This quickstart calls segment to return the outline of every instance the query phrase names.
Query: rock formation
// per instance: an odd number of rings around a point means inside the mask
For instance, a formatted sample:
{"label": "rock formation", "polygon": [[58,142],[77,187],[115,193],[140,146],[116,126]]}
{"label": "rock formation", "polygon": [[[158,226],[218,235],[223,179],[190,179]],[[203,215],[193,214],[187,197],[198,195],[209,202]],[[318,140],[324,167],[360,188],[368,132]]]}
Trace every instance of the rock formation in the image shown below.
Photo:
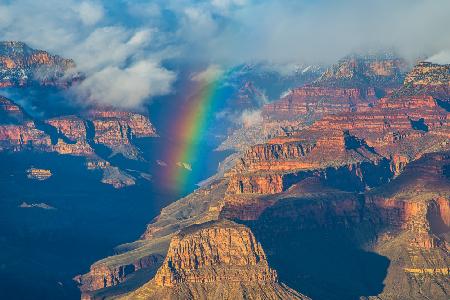
{"label": "rock formation", "polygon": [[[445,299],[450,290],[448,278],[448,244],[450,200],[448,169],[450,164],[448,112],[433,93],[421,92],[406,94],[393,93],[356,109],[323,110],[321,118],[254,145],[241,152],[222,177],[162,210],[161,215],[150,225],[139,241],[123,248],[124,252],[105,261],[109,265],[121,260],[121,267],[126,266],[138,257],[160,255],[165,258],[161,266],[148,277],[142,286],[136,285],[123,297],[149,299],[165,297],[170,299],[189,298],[262,298],[253,291],[276,291],[285,297],[291,297],[295,292],[277,283],[268,262],[273,262],[281,280],[302,293],[317,299],[347,299],[359,297],[389,299]],[[112,296],[125,293],[120,287],[127,283],[126,279],[122,283],[99,290],[82,284],[86,297]],[[387,63],[371,66],[375,82],[388,87],[393,81],[377,78],[397,72],[397,68]],[[341,88],[343,98],[354,96],[362,104],[361,90],[330,84],[329,95]],[[315,86],[301,91],[308,100],[328,88]],[[250,242],[253,238],[248,228],[223,219],[230,219],[247,224],[262,243]],[[251,278],[258,288],[251,287],[241,278]],[[241,237],[239,245],[234,243],[234,231]],[[243,240],[255,246],[241,248]],[[96,277],[92,270],[82,278]],[[215,239],[229,241],[219,244]],[[399,90],[408,88],[408,82]],[[299,110],[296,114],[306,114]]]}
{"label": "rock formation", "polygon": [[400,87],[403,79],[407,64],[400,59],[386,55],[382,56],[351,56],[343,59],[325,71],[319,79],[308,85],[294,89],[279,100],[269,104],[264,107],[264,114],[268,117],[280,119],[301,117],[307,120],[310,119],[314,120],[326,114],[355,111],[367,108],[375,103],[377,99],[388,94],[394,89]]}
{"label": "rock formation", "polygon": [[63,58],[56,55],[52,55],[47,52],[33,49],[22,42],[8,41],[0,42],[0,87],[23,86],[34,84],[58,86],[67,86],[72,80],[76,80],[80,74],[73,74],[67,77],[69,70],[76,68],[73,60]]}
{"label": "rock formation", "polygon": [[450,101],[449,98],[450,93],[449,89],[450,73],[450,65],[441,65],[428,62],[421,62],[415,66],[411,72],[409,72],[404,81],[404,87],[397,93],[400,95],[423,94],[431,95],[436,98],[447,103]]}
{"label": "rock formation", "polygon": [[324,72],[320,78],[315,83],[320,85],[331,86],[371,86],[377,88],[396,88],[402,82],[407,66],[406,62],[392,54],[385,53],[383,54],[375,54],[362,56],[360,55],[351,55],[342,59],[336,64]]}
{"label": "rock formation", "polygon": [[42,152],[56,152],[63,155],[81,156],[87,158],[87,168],[91,170],[101,169],[103,173],[102,182],[119,188],[135,184],[136,179],[98,156],[96,148],[100,145],[109,148],[115,154],[120,153],[130,159],[139,159],[139,151],[133,144],[133,138],[152,137],[157,136],[155,129],[147,117],[136,113],[117,111],[93,110],[86,116],[69,115],[43,120],[32,119],[21,107],[5,97],[0,97],[0,151],[10,151],[14,152],[28,150]]}
{"label": "rock formation", "polygon": [[124,295],[124,299],[262,299],[306,299],[308,298],[290,289],[286,286],[278,283],[277,274],[269,266],[264,252],[252,233],[247,227],[225,220],[220,220],[196,225],[186,228],[172,238],[165,260],[153,280],[129,295]]}
{"label": "rock formation", "polygon": [[56,128],[58,137],[57,142],[53,147],[55,151],[61,154],[65,154],[85,156],[94,156],[94,151],[89,143],[87,139],[87,131],[86,124],[84,120],[78,117],[74,116],[65,116],[46,120],[46,123]]}
{"label": "rock formation", "polygon": [[105,145],[116,153],[120,153],[129,158],[135,159],[139,157],[139,153],[132,143],[132,138],[153,137],[157,136],[155,129],[147,117],[139,114],[128,112],[109,110],[93,110],[88,114],[87,119],[92,122],[94,134],[93,139],[95,143]]}
{"label": "rock formation", "polygon": [[52,175],[52,174],[51,170],[45,169],[31,168],[27,170],[27,177],[31,179],[41,180],[45,180],[51,177]]}

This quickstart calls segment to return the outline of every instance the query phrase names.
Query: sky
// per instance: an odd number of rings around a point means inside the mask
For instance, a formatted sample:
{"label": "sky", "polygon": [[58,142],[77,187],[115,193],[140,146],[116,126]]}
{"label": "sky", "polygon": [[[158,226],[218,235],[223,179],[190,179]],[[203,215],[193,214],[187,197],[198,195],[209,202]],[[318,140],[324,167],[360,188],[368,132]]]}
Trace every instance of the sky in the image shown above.
{"label": "sky", "polygon": [[220,66],[224,68],[246,62],[265,61],[277,64],[312,63],[331,63],[350,53],[390,49],[411,62],[421,56],[438,63],[450,63],[450,0],[351,0],[332,1],[318,0],[160,0],[151,1],[131,0],[88,0],[84,1],[68,0],[0,0],[0,33],[2,39],[24,41],[32,47],[49,51],[75,60],[78,70],[88,76],[74,91],[80,101],[92,102],[130,108],[139,107],[154,97],[171,93],[179,72],[166,63],[173,60],[194,64]]}

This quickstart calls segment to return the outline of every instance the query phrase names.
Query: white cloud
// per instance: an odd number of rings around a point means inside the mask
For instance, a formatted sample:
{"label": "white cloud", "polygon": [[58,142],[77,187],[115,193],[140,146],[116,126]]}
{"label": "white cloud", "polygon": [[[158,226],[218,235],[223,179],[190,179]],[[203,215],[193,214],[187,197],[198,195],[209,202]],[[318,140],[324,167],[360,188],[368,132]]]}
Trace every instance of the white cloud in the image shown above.
{"label": "white cloud", "polygon": [[248,1],[246,0],[212,0],[211,2],[213,6],[217,7],[224,10],[227,10],[233,7],[234,6],[242,6],[248,4]]}
{"label": "white cloud", "polygon": [[[267,61],[288,66],[298,62],[319,63],[330,63],[350,53],[372,49],[392,49],[413,61],[418,57],[430,56],[437,61],[446,61],[446,50],[450,49],[450,1],[446,0],[380,0],[376,1],[348,0],[337,1],[277,0],[155,0],[150,2],[142,0],[109,1],[105,0],[86,0],[81,3],[75,0],[15,0],[0,5],[0,35],[4,39],[25,41],[35,48],[47,50],[74,59],[81,70],[90,77],[116,70],[126,70],[144,61],[153,61],[162,71],[165,60],[177,55],[178,60],[189,64],[225,66],[252,61]],[[113,97],[109,92],[91,94]],[[142,103],[148,99],[141,98],[138,102]],[[114,96],[110,102],[117,103]],[[107,98],[98,101],[107,102]]]}
{"label": "white cloud", "polygon": [[77,71],[83,72],[87,76],[84,82],[73,90],[78,100],[124,107],[135,107],[141,105],[151,97],[170,91],[170,85],[175,77],[174,73],[163,68],[161,62],[168,54],[163,49],[151,50],[154,45],[158,46],[159,40],[153,40],[153,34],[157,29],[146,26],[131,26],[117,20],[109,14],[105,6],[111,3],[107,1],[84,1],[80,3],[74,0],[48,0],[41,2],[30,0],[16,0],[6,5],[0,5],[0,33],[4,39],[24,41],[34,48],[43,49],[62,56],[74,59],[77,65]]}
{"label": "white cloud", "polygon": [[86,25],[93,25],[95,24],[102,19],[104,14],[104,10],[102,5],[98,3],[89,2],[87,1],[83,1],[77,8],[76,10],[79,14],[81,21]]}
{"label": "white cloud", "polygon": [[120,68],[115,66],[107,67],[95,73],[75,87],[76,94],[83,103],[89,102],[126,108],[134,108],[142,105],[142,99],[163,94],[170,92],[172,83],[175,78],[175,74],[163,68],[153,61],[143,60],[125,68]]}
{"label": "white cloud", "polygon": [[224,71],[223,70],[219,65],[213,64],[214,65],[209,65],[207,68],[202,71],[195,73],[191,75],[191,80],[196,81],[205,82],[209,82],[213,81],[217,79],[222,75]]}
{"label": "white cloud", "polygon": [[256,110],[248,111],[250,110],[246,110],[241,114],[240,121],[244,127],[250,127],[259,124],[261,124],[263,120],[262,114],[260,110]]}
{"label": "white cloud", "polygon": [[426,59],[427,61],[439,64],[450,64],[450,50],[447,49],[447,50],[440,51],[440,52]]}

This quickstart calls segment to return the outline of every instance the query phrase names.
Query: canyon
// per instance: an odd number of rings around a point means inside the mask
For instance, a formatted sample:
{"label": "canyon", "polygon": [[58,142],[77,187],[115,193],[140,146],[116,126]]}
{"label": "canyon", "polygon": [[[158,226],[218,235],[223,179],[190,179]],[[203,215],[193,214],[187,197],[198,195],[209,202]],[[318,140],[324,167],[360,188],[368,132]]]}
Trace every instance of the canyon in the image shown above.
{"label": "canyon", "polygon": [[55,152],[62,155],[69,155],[85,157],[87,168],[91,170],[102,170],[104,183],[110,184],[117,188],[134,184],[133,178],[125,172],[114,166],[110,163],[104,153],[108,153],[108,156],[120,155],[133,160],[141,159],[139,150],[133,143],[134,138],[151,137],[157,137],[156,130],[146,116],[135,113],[110,110],[92,110],[85,114],[78,116],[73,115],[57,117],[44,120],[36,120],[26,114],[21,107],[5,97],[2,98],[1,114],[6,116],[0,126],[0,150],[13,152],[22,151]]}
{"label": "canyon", "polygon": [[[357,63],[351,60],[333,67],[314,83],[293,90],[291,94],[265,106],[265,124],[274,120],[283,124],[294,124],[276,134],[259,137],[260,142],[252,145],[244,144],[238,139],[228,140],[228,146],[239,150],[221,176],[217,176],[206,185],[163,209],[138,241],[120,246],[118,254],[100,261],[91,267],[91,271],[78,279],[85,299],[114,298],[139,299],[204,299],[214,297],[226,299],[246,298],[257,299],[262,296],[252,294],[253,288],[241,281],[245,278],[256,278],[251,282],[269,299],[304,297],[322,299],[446,299],[450,290],[448,268],[450,193],[449,112],[435,92],[434,83],[439,78],[439,87],[449,83],[449,67],[419,62],[408,75],[401,72],[405,64],[397,60],[391,61]],[[143,270],[119,276],[120,280],[93,287],[87,284],[98,277],[108,278],[125,266],[145,257],[159,257],[160,261],[144,274]],[[320,107],[306,123],[302,118],[313,105]],[[243,226],[245,232],[233,237],[236,226]],[[253,244],[251,254],[246,250],[235,252],[234,248],[247,249]],[[422,87],[413,93],[409,87],[418,85]],[[264,264],[264,268],[256,268],[255,261]],[[273,292],[275,282],[277,293],[267,291],[268,285]],[[355,69],[362,75],[355,79]]]}
{"label": "canyon", "polygon": [[[450,186],[449,65],[420,62],[410,69],[406,61],[389,54],[346,57],[326,69],[307,67],[284,80],[299,83],[276,100],[267,103],[266,94],[276,94],[288,84],[276,81],[270,72],[245,78],[254,66],[241,66],[228,78],[234,89],[225,113],[234,117],[237,112],[258,110],[258,124],[244,123],[225,139],[217,149],[234,149],[234,153],[224,160],[217,173],[192,192],[162,208],[160,214],[149,223],[138,240],[117,246],[108,256],[93,263],[85,272],[73,278],[80,290],[82,299],[387,299],[447,299],[450,292],[449,270]],[[153,181],[140,140],[160,136],[147,114],[98,106],[84,108],[76,113],[42,117],[32,114],[17,100],[1,96],[0,101],[0,152],[8,154],[46,154],[76,160],[73,166],[98,175],[97,181],[134,195],[132,189],[140,180]],[[74,72],[76,62],[39,50],[35,50],[19,42],[1,42],[0,47],[0,88],[37,86],[64,89],[84,77]],[[28,166],[31,184],[58,183],[58,171],[44,166]],[[20,202],[19,208],[44,208],[38,211],[60,212],[65,206],[51,206],[34,199]],[[172,162],[184,171],[193,172],[196,167],[185,161],[168,162],[157,159],[158,168],[167,168]],[[269,85],[272,79],[276,92],[260,90],[262,83]],[[131,216],[124,213],[120,227],[126,227]],[[122,205],[133,206],[127,194]],[[145,171],[134,167],[139,163],[145,164]]]}
{"label": "canyon", "polygon": [[[10,99],[0,95],[0,151],[11,152],[26,151],[49,152],[55,152],[62,155],[69,155],[85,157],[87,170],[99,170],[103,173],[101,182],[119,188],[134,185],[136,178],[109,162],[109,158],[118,155],[133,160],[142,160],[139,149],[134,145],[133,140],[138,138],[157,137],[156,130],[147,116],[137,113],[118,110],[108,107],[89,107],[80,111],[75,115],[63,115],[49,118],[33,117],[22,107]],[[66,89],[72,84],[83,79],[83,75],[75,71],[76,66],[74,61],[40,50],[36,50],[21,42],[8,41],[0,43],[0,88],[6,88],[16,87],[24,89],[36,86],[51,86],[60,89]]]}

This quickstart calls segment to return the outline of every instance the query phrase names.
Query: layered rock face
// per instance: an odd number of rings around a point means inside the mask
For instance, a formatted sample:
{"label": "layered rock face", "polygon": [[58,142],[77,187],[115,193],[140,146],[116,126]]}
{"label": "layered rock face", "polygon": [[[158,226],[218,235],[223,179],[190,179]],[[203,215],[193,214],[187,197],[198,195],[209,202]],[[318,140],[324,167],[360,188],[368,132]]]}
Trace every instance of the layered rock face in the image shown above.
{"label": "layered rock face", "polygon": [[404,81],[404,87],[397,93],[401,95],[420,94],[427,94],[439,99],[448,102],[450,93],[449,89],[450,75],[450,65],[441,65],[428,62],[421,62],[415,66],[411,72],[406,77]]}
{"label": "layered rock face", "polygon": [[36,128],[34,121],[27,115],[21,107],[5,97],[0,97],[0,150],[6,150],[19,151],[28,148],[39,148],[45,150],[51,149],[51,138],[44,132]]}
{"label": "layered rock face", "polygon": [[230,174],[236,173],[239,181],[242,174],[256,172],[259,177],[261,172],[291,172],[297,170],[308,170],[349,164],[360,161],[371,161],[375,163],[382,158],[392,160],[394,173],[401,167],[401,161],[405,162],[409,159],[415,158],[428,151],[430,147],[436,149],[445,148],[448,142],[450,128],[448,123],[449,113],[437,104],[436,100],[432,96],[422,95],[383,98],[372,108],[358,112],[331,114],[316,122],[310,127],[291,134],[286,137],[274,138],[266,143],[253,146],[248,150],[244,152],[243,156]]}
{"label": "layered rock face", "polygon": [[69,59],[65,59],[59,56],[50,54],[44,51],[32,49],[22,42],[7,41],[5,42],[0,42],[0,87],[23,86],[37,83],[41,85],[48,85],[65,86],[71,82],[75,77],[68,79],[64,77],[69,69],[73,69],[75,65],[74,61]]}
{"label": "layered rock face", "polygon": [[378,298],[385,299],[447,299],[450,288],[450,283],[448,279],[450,261],[448,257],[450,228],[448,224],[448,210],[450,206],[450,183],[447,171],[450,157],[448,152],[426,155],[421,159],[410,164],[400,176],[392,182],[391,186],[382,191],[375,196],[369,195],[369,199],[374,199],[377,205],[387,218],[388,232],[381,235],[374,248],[376,252],[389,258],[391,262],[384,282],[386,286]]}
{"label": "layered rock face", "polygon": [[157,136],[155,129],[149,120],[144,116],[136,113],[117,111],[106,111],[98,110],[89,112],[88,118],[93,124],[94,137],[93,139],[95,143],[105,145],[115,152],[120,153],[129,158],[138,158],[139,152],[132,144],[132,138],[149,137],[153,137]]}
{"label": "layered rock face", "polygon": [[86,117],[72,115],[53,118],[42,121],[33,119],[18,105],[6,98],[0,97],[0,151],[19,151],[26,150],[50,152],[56,152],[60,154],[86,157],[88,170],[101,170],[103,174],[102,182],[119,188],[135,184],[136,178],[130,175],[100,158],[96,152],[97,145],[108,147],[115,154],[120,153],[129,158],[134,159],[139,159],[139,151],[133,144],[133,138],[150,137],[157,136],[153,126],[147,117],[139,114],[128,112],[99,110],[93,111]]}
{"label": "layered rock face", "polygon": [[[108,266],[104,264],[100,263],[93,265],[90,270],[89,276],[77,276],[73,279],[82,285],[81,292],[87,292],[93,290],[98,290],[106,287],[115,286],[125,281],[129,275],[140,270],[147,269],[152,269],[156,270],[161,264],[164,257],[160,255],[152,255],[140,258],[139,258],[129,264],[123,265]],[[89,298],[89,294],[87,293],[84,297]]]}
{"label": "layered rock face", "polygon": [[[353,97],[367,104],[353,109],[337,110],[330,114],[324,109],[321,117],[310,125],[297,123],[262,143],[247,148],[234,160],[235,165],[225,172],[225,176],[164,209],[132,249],[121,254],[122,266],[128,265],[132,257],[161,253],[166,258],[157,273],[144,285],[125,297],[149,299],[163,298],[176,299],[243,298],[242,286],[250,298],[259,298],[247,291],[265,291],[259,280],[264,277],[273,287],[273,277],[266,267],[254,276],[257,255],[245,249],[260,253],[259,246],[240,248],[235,246],[232,236],[235,230],[249,243],[250,235],[227,225],[218,225],[216,220],[224,218],[245,222],[255,234],[266,251],[269,261],[274,264],[282,281],[301,292],[317,299],[353,299],[376,296],[382,299],[444,299],[450,289],[447,276],[448,264],[449,183],[448,179],[449,113],[432,94],[388,95],[369,104],[361,95],[370,81],[390,89],[392,81],[387,79],[399,69],[392,64],[373,64],[365,78],[376,78],[355,88],[331,83],[335,80],[327,79],[331,86],[309,86],[300,92],[306,100],[323,91],[331,95],[339,88],[338,96],[347,99]],[[259,284],[257,289],[239,281],[240,289],[231,281],[249,277]],[[229,258],[230,253],[236,253],[235,248],[246,255],[244,260]],[[345,68],[329,78],[346,76]],[[367,96],[377,98],[375,86]],[[89,290],[89,295],[95,298],[101,292]],[[228,243],[213,241],[216,236]],[[167,250],[159,251],[164,244]]]}
{"label": "layered rock face", "polygon": [[373,88],[366,89],[358,88],[350,88],[309,86],[295,89],[286,96],[279,100],[264,106],[264,112],[267,116],[284,119],[285,118],[292,118],[303,115],[304,117],[308,117],[308,114],[320,116],[324,114],[329,114],[341,112],[348,112],[353,111],[367,107],[371,104],[376,101],[375,92]]}
{"label": "layered rock face", "polygon": [[285,286],[278,283],[276,272],[269,267],[264,251],[248,227],[225,220],[205,223],[186,228],[172,238],[166,258],[153,280],[129,295],[122,298],[127,299],[156,299],[160,297],[164,299],[300,299],[308,299]]}
{"label": "layered rock face", "polygon": [[305,127],[303,120],[282,120],[266,119],[262,122],[248,127],[244,126],[236,130],[228,136],[226,140],[219,145],[218,150],[235,150],[241,152],[247,150],[250,146],[263,143],[274,137],[286,136]]}
{"label": "layered rock face", "polygon": [[[102,288],[108,287],[105,292],[112,295],[121,294],[125,292],[120,285],[115,289],[117,282],[123,281],[107,280],[102,279],[114,277],[119,268],[125,268],[130,265],[134,265],[137,260],[145,260],[150,257],[160,257],[159,263],[156,264],[156,269],[151,266],[149,268],[143,267],[141,272],[134,272],[128,275],[136,277],[137,285],[134,280],[130,284],[132,290],[136,289],[148,281],[156,274],[157,268],[159,268],[168,250],[172,236],[182,229],[198,223],[199,224],[213,220],[217,220],[219,215],[221,206],[220,202],[224,196],[226,188],[226,182],[213,182],[210,186],[198,190],[187,196],[162,209],[161,214],[149,225],[139,241],[135,243],[123,245],[119,248],[121,253],[117,255],[106,258],[92,265],[90,272],[79,277],[77,281],[81,284],[80,288],[83,293],[83,299],[92,299],[103,298]],[[125,276],[123,284],[127,284],[129,276]],[[149,273],[151,276],[144,276]]]}
{"label": "layered rock face", "polygon": [[349,56],[343,59],[323,73],[323,75],[315,82],[318,84],[325,85],[338,86],[353,85],[379,87],[377,88],[388,87],[396,87],[402,82],[407,66],[406,62],[401,59],[389,54],[383,54],[379,55],[371,55],[361,56],[355,55]]}
{"label": "layered rock face", "polygon": [[[391,260],[387,273],[385,289],[363,284],[348,291],[337,291],[325,293],[326,289],[316,290],[315,285],[320,285],[320,277],[310,285],[299,280],[287,283],[320,299],[333,299],[337,295],[346,298],[353,292],[360,290],[359,294],[374,295],[382,299],[419,299],[426,297],[433,299],[444,299],[450,288],[448,280],[448,236],[449,228],[446,224],[449,202],[448,159],[449,133],[448,112],[431,93],[426,95],[423,90],[416,94],[397,94],[383,98],[373,106],[355,112],[328,114],[309,127],[252,147],[243,153],[234,168],[227,173],[229,183],[221,216],[255,222],[256,229],[263,237],[264,243],[275,258],[291,247],[273,245],[285,242],[272,236],[288,234],[295,240],[296,235],[302,237],[298,244],[292,242],[292,252],[303,243],[310,242],[311,236],[340,231],[350,236],[348,243],[354,247],[367,247]],[[392,182],[362,196],[354,194],[383,184],[374,178],[384,178]],[[352,285],[355,279],[347,281],[333,283],[343,286]],[[319,188],[311,190],[311,180],[321,182]],[[293,271],[289,265],[281,263],[281,270]],[[314,276],[315,272],[312,268],[303,276]],[[426,155],[434,151],[445,151],[437,154]],[[352,273],[362,272],[356,267]],[[338,172],[328,173],[331,169]]]}
{"label": "layered rock face", "polygon": [[325,114],[330,114],[362,110],[376,102],[378,98],[390,93],[394,89],[401,86],[404,75],[406,64],[400,59],[392,57],[383,57],[371,56],[365,57],[353,56],[344,59],[324,72],[321,77],[309,85],[292,90],[288,95],[264,107],[264,114],[269,117],[278,119],[293,118],[301,116],[307,119],[315,119],[319,118]]}
{"label": "layered rock face", "polygon": [[[450,183],[447,171],[450,157],[448,152],[426,154],[420,159],[410,163],[399,176],[388,183],[365,193],[344,192],[328,182],[329,178],[317,178],[312,174],[282,193],[268,196],[239,197],[243,204],[232,206],[226,203],[222,211],[223,216],[248,221],[269,254],[269,261],[275,261],[281,277],[292,287],[318,299],[348,299],[363,295],[372,296],[376,299],[445,299],[450,287],[448,280],[448,241],[450,228],[447,224],[450,201]],[[264,207],[257,213],[252,212],[259,205]],[[373,252],[365,254],[360,249]]]}
{"label": "layered rock face", "polygon": [[10,100],[2,96],[0,96],[0,124],[20,124],[22,123],[29,118],[21,107]]}
{"label": "layered rock face", "polygon": [[86,126],[85,121],[78,117],[74,116],[66,116],[64,117],[54,118],[46,121],[46,123],[56,128],[58,135],[58,139],[57,144],[53,146],[55,151],[61,154],[68,154],[75,155],[90,156],[94,155],[94,151],[87,141],[87,130]]}
{"label": "layered rock face", "polygon": [[46,133],[42,131],[37,129],[33,121],[27,121],[20,125],[4,125],[0,126],[0,150],[4,151],[5,150],[20,151],[24,149],[41,149],[45,151],[49,151],[52,149],[52,145],[50,137]]}

